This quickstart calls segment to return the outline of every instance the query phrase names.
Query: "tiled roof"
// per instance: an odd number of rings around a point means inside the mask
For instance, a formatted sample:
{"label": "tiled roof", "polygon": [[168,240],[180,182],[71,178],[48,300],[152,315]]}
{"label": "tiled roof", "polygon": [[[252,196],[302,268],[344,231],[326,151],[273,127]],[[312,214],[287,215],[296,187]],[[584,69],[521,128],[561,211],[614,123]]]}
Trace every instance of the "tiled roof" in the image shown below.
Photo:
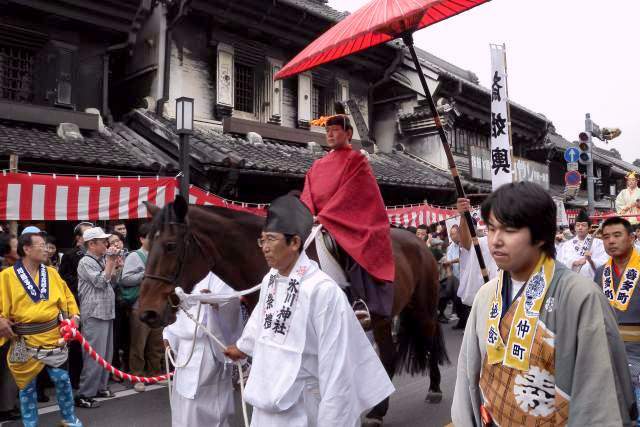
{"label": "tiled roof", "polygon": [[305,11],[319,17],[335,22],[339,21],[344,18],[347,14],[336,10],[326,4],[327,0],[279,0],[280,2]]}
{"label": "tiled roof", "polygon": [[21,157],[49,161],[117,167],[134,168],[138,170],[156,170],[161,166],[166,166],[166,158],[159,156],[156,150],[146,141],[138,141],[133,145],[120,135],[112,130],[110,136],[106,136],[97,132],[82,131],[84,140],[64,140],[58,136],[56,127],[52,126],[5,120],[0,120],[0,155],[16,154]]}
{"label": "tiled roof", "polygon": [[[259,174],[264,172],[293,177],[303,177],[314,161],[324,155],[325,151],[315,151],[303,144],[265,138],[261,143],[250,142],[242,137],[223,133],[220,126],[196,123],[194,133],[191,138],[192,158],[200,163],[204,169],[221,166],[227,167],[233,164],[249,173],[253,172]],[[424,188],[453,189],[453,183],[448,172],[438,169],[419,159],[404,152],[394,151],[390,153],[369,154],[369,161],[379,183],[393,186]],[[129,126],[139,129],[133,122],[146,126],[149,132],[162,137],[164,141],[170,143],[174,151],[178,151],[178,142],[174,122],[149,111],[138,108],[129,117]],[[469,189],[477,190],[480,186],[472,183],[464,183]],[[144,131],[140,130],[144,137]]]}

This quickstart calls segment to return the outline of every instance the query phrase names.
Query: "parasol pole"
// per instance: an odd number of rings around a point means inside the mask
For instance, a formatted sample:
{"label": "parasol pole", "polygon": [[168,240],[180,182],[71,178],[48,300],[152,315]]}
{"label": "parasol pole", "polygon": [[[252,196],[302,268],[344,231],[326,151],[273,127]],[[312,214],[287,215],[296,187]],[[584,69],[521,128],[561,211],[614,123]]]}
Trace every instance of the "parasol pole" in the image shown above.
{"label": "parasol pole", "polygon": [[[434,122],[442,143],[447,158],[448,164],[456,189],[458,198],[466,198],[459,174],[453,157],[449,143],[434,101],[432,97],[415,50],[412,33],[406,32],[402,37],[403,41],[410,51],[414,64],[431,111],[433,116]],[[464,217],[468,226],[483,278],[486,284],[489,280],[488,273],[477,237],[476,230],[470,211],[464,211]]]}

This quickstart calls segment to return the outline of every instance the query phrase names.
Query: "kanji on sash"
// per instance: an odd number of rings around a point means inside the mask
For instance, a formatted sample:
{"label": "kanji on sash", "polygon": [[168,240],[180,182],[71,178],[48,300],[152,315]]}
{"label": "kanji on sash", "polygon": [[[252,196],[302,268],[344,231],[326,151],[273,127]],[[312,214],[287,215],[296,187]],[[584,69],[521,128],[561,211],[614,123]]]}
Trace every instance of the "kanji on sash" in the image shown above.
{"label": "kanji on sash", "polygon": [[520,345],[516,343],[514,343],[512,347],[512,355],[520,360],[524,360],[524,353],[526,352],[526,348],[525,348]]}
{"label": "kanji on sash", "polygon": [[284,322],[279,320],[276,320],[273,325],[273,331],[278,334],[285,335],[286,333],[286,326]]}
{"label": "kanji on sash", "polygon": [[490,313],[490,318],[494,319],[495,318],[499,315],[498,304],[493,302]]}
{"label": "kanji on sash", "polygon": [[498,338],[498,334],[494,327],[490,327],[489,331],[488,332],[488,340],[490,344],[495,344]]}
{"label": "kanji on sash", "polygon": [[523,338],[528,334],[531,328],[531,327],[528,320],[524,319],[520,319],[516,327],[516,333],[518,337]]}
{"label": "kanji on sash", "polygon": [[274,300],[273,293],[272,295],[271,293],[267,295],[266,302],[265,301],[266,309],[268,309],[269,310],[273,308]]}
{"label": "kanji on sash", "polygon": [[269,313],[265,315],[264,324],[263,328],[265,329],[269,329],[272,327],[273,315],[272,313]]}
{"label": "kanji on sash", "polygon": [[285,321],[291,317],[292,312],[288,306],[283,306],[283,308],[278,312],[277,317],[279,319],[283,321]]}

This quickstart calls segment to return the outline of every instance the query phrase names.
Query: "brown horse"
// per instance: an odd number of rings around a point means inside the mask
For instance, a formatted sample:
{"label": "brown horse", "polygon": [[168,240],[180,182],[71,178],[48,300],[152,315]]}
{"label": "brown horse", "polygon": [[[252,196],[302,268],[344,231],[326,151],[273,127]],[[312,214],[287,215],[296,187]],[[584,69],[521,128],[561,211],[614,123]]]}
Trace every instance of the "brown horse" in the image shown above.
{"label": "brown horse", "polygon": [[[175,321],[176,303],[174,288],[179,285],[187,293],[211,271],[236,290],[245,290],[261,282],[269,267],[256,243],[264,224],[264,218],[248,213],[212,206],[188,206],[183,198],[179,197],[162,209],[152,205],[146,205],[153,216],[150,251],[139,301],[140,319],[153,327],[166,325]],[[423,375],[428,369],[431,379],[428,397],[441,396],[439,364],[448,359],[440,326],[437,320],[438,282],[436,261],[424,244],[410,232],[392,228],[391,232],[396,268],[393,314],[399,316],[399,328],[396,344],[392,337],[392,323],[389,319],[373,318],[373,331],[383,364],[391,378],[397,369]],[[378,405],[368,414],[368,418],[381,420],[388,410],[388,398]],[[257,301],[258,293],[246,297],[251,310]],[[315,247],[309,247],[308,254],[314,259]]]}

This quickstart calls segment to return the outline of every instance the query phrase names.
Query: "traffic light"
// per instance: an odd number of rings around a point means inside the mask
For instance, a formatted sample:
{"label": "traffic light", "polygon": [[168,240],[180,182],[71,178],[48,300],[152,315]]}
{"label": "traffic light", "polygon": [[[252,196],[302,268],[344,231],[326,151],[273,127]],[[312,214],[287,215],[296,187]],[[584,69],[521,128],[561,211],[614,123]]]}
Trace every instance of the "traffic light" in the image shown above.
{"label": "traffic light", "polygon": [[580,152],[579,155],[579,163],[585,165],[583,164],[588,164],[591,160],[592,155],[591,152],[591,145],[588,134],[585,132],[581,132],[579,135],[579,140],[578,147]]}

